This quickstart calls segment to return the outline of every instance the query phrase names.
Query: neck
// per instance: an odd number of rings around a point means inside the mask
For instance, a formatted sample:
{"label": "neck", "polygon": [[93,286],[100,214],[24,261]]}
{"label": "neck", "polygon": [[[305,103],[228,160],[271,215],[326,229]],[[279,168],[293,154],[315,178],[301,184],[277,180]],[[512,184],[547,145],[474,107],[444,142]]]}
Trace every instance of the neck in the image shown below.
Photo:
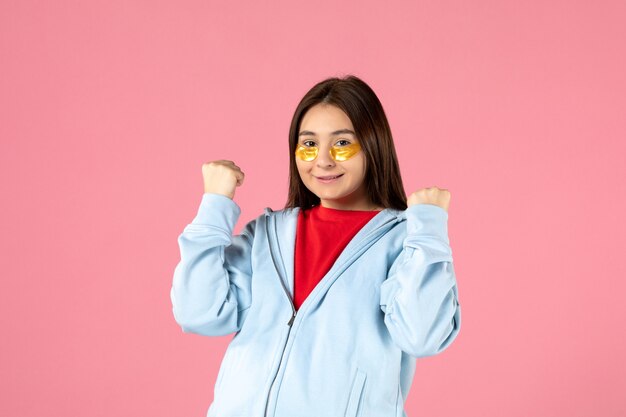
{"label": "neck", "polygon": [[371,203],[367,204],[358,204],[350,205],[330,203],[327,201],[321,201],[320,204],[322,207],[327,208],[339,210],[367,211],[382,210],[383,208],[378,206]]}

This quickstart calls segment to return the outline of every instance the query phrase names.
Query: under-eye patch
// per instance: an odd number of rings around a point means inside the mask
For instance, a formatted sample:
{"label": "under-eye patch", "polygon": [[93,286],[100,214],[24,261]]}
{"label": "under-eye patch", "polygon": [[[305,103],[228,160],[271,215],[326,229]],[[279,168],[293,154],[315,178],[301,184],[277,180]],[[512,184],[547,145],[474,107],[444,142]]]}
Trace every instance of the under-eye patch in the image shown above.
{"label": "under-eye patch", "polygon": [[[360,144],[355,142],[345,146],[332,146],[329,152],[332,158],[336,161],[344,161],[352,157],[358,153],[361,148]],[[320,149],[316,146],[307,147],[299,144],[294,154],[304,161],[313,161],[317,156]]]}

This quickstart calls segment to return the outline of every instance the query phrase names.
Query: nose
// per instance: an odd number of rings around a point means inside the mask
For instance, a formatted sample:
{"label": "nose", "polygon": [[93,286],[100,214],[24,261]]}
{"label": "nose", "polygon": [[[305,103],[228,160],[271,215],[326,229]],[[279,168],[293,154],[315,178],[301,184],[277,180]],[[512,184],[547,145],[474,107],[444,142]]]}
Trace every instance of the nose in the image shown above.
{"label": "nose", "polygon": [[322,146],[320,146],[318,154],[316,160],[316,164],[320,167],[331,167],[335,165],[335,161],[332,157],[330,153],[330,147]]}

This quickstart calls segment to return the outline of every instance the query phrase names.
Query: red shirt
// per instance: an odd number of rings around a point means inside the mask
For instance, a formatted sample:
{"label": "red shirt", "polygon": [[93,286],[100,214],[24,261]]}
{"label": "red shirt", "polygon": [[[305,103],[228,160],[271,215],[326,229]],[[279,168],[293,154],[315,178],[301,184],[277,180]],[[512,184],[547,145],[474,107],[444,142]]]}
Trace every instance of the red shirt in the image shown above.
{"label": "red shirt", "polygon": [[294,304],[297,311],[306,298],[327,273],[345,247],[359,230],[380,211],[344,210],[329,208],[318,205],[308,209],[301,209],[298,216],[295,248],[294,279]]}

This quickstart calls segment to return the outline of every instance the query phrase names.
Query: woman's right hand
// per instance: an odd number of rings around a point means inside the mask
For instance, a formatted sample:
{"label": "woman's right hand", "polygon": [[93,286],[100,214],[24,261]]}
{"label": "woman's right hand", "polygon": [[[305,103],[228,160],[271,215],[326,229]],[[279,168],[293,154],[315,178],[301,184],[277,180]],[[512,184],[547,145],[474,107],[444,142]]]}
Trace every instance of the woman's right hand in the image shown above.
{"label": "woman's right hand", "polygon": [[204,182],[204,192],[221,194],[233,199],[236,187],[242,185],[245,175],[237,165],[233,161],[227,160],[217,160],[202,164],[202,171]]}

